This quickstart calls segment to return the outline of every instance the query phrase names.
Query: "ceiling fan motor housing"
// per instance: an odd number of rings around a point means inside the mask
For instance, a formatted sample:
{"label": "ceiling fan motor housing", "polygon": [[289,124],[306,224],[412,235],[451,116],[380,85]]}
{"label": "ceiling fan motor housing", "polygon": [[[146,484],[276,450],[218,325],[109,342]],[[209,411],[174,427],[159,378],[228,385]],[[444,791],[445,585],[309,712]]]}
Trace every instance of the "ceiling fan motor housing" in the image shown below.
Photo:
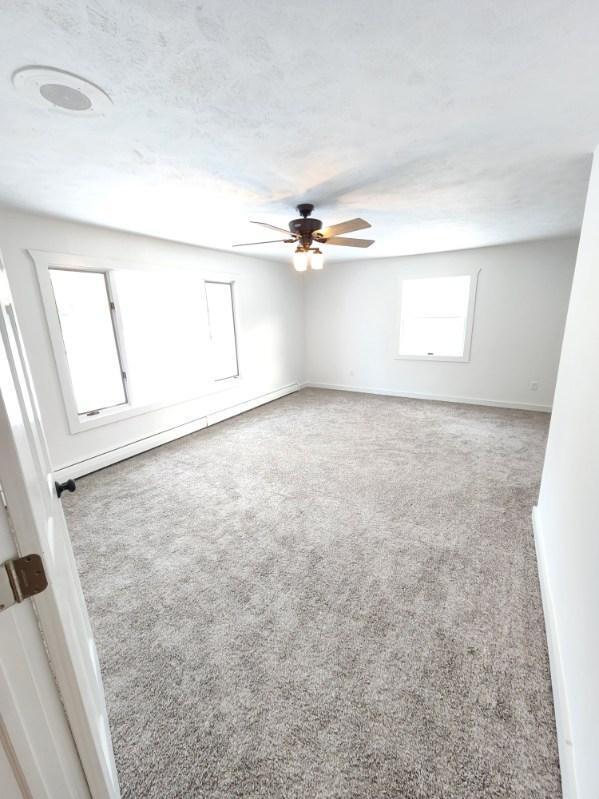
{"label": "ceiling fan motor housing", "polygon": [[313,234],[318,230],[322,228],[322,221],[314,218],[308,218],[313,211],[314,205],[305,203],[298,205],[297,208],[302,218],[291,220],[289,226],[291,233],[300,237],[301,243],[304,248],[309,248],[312,243]]}

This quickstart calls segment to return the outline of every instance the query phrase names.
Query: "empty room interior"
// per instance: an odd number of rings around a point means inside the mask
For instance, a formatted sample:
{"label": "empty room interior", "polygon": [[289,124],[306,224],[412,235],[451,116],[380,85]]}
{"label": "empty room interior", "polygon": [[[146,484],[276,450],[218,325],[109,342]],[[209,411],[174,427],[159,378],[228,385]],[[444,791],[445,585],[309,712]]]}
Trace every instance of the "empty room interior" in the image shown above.
{"label": "empty room interior", "polygon": [[599,799],[599,156],[599,5],[595,2],[356,2],[33,0],[0,8],[0,485],[0,796],[15,799]]}

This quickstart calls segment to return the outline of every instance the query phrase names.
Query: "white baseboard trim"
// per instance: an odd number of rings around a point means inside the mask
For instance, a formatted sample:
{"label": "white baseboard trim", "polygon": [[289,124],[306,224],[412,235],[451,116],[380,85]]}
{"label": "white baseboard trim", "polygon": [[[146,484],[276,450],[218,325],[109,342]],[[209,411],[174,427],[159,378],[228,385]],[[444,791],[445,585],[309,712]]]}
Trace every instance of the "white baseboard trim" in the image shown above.
{"label": "white baseboard trim", "polygon": [[54,476],[57,481],[61,481],[78,478],[161,445],[192,433],[272,401],[299,390],[300,384],[294,383],[217,411],[180,425],[135,441],[76,463],[60,468],[54,472]]}
{"label": "white baseboard trim", "polygon": [[317,388],[396,397],[467,404],[545,412],[550,413],[552,408],[548,405],[507,401],[500,401],[488,399],[457,396],[437,395],[409,392],[398,392],[385,389],[314,382],[309,381],[302,384],[301,388]]}
{"label": "white baseboard trim", "polygon": [[577,799],[578,795],[575,772],[573,742],[571,732],[571,724],[560,649],[560,640],[551,587],[548,575],[540,517],[536,505],[532,513],[532,519],[544,617],[548,647],[559,753],[563,799]]}

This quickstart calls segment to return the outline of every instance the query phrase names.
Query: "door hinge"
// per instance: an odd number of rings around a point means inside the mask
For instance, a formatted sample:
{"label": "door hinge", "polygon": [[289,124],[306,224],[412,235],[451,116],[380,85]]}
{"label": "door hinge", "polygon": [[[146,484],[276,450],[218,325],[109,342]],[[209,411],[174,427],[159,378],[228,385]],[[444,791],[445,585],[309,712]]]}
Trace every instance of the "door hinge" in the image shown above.
{"label": "door hinge", "polygon": [[6,561],[0,565],[0,611],[4,610],[16,603],[19,603],[30,597],[42,592],[47,586],[47,580],[42,560],[38,554],[30,554],[25,556]]}

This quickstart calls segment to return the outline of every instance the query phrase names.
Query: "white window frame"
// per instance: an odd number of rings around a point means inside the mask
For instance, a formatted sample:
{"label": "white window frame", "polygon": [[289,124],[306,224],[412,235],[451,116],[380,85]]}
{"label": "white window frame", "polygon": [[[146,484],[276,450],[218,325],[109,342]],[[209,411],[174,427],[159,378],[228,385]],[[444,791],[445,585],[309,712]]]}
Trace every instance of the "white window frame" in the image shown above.
{"label": "white window frame", "polygon": [[[400,275],[397,305],[395,340],[395,360],[422,361],[455,362],[468,363],[471,359],[471,350],[475,313],[478,278],[480,271],[479,267],[467,269],[457,267],[453,269],[431,269],[427,270],[422,268],[408,270]],[[468,307],[466,317],[466,323],[463,356],[403,354],[399,352],[401,331],[401,316],[403,283],[407,280],[424,279],[432,279],[470,276],[470,289]]]}
{"label": "white window frame", "polygon": [[[229,283],[232,288],[234,321],[236,333],[238,376],[216,380],[212,378],[201,393],[175,400],[165,400],[152,403],[138,404],[131,400],[133,386],[129,386],[125,380],[127,403],[103,409],[97,414],[87,416],[78,412],[49,270],[53,268],[106,273],[110,301],[115,303],[113,318],[115,334],[122,370],[128,375],[126,349],[116,288],[111,279],[111,273],[119,269],[130,269],[138,271],[156,271],[169,266],[165,265],[124,261],[117,259],[49,252],[30,249],[28,252],[34,262],[64,406],[70,433],[75,434],[120,420],[191,402],[234,389],[242,384],[242,357],[238,333],[241,325],[235,286],[239,275],[230,272],[218,273],[202,270],[200,277],[203,282],[214,282]],[[197,274],[197,265],[193,265]]]}

